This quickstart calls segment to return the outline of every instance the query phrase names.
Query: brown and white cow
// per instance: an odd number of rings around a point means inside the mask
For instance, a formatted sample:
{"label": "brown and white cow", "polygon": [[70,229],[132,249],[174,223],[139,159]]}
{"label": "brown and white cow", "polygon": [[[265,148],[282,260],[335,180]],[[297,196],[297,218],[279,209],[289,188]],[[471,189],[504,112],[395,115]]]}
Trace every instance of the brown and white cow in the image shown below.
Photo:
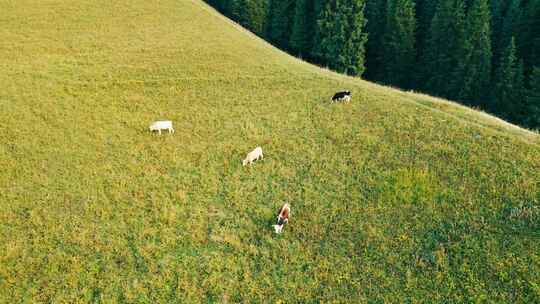
{"label": "brown and white cow", "polygon": [[281,233],[283,228],[284,224],[288,223],[289,217],[291,212],[290,209],[290,205],[286,202],[280,209],[277,216],[277,224],[273,226],[275,230],[276,233]]}

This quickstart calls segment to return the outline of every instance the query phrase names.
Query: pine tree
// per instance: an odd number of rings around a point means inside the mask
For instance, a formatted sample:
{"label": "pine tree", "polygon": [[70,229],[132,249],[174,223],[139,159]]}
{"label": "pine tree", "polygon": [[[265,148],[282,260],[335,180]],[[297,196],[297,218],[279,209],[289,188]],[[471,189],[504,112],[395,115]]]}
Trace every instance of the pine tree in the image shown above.
{"label": "pine tree", "polygon": [[387,2],[387,10],[385,32],[383,37],[381,58],[380,62],[384,63],[383,74],[382,78],[383,82],[403,88],[409,88],[413,73],[414,64],[416,55],[415,52],[415,30],[416,26],[415,15],[415,8],[412,0],[396,0]]}
{"label": "pine tree", "polygon": [[499,66],[496,72],[495,87],[495,102],[491,110],[495,113],[503,117],[512,121],[518,121],[520,117],[520,113],[524,107],[524,102],[523,71],[523,67],[516,57],[516,49],[514,36],[512,37],[509,44],[503,52]]}
{"label": "pine tree", "polygon": [[457,99],[473,105],[482,105],[486,108],[491,75],[491,63],[492,57],[490,35],[490,18],[487,0],[474,0],[471,8],[467,16],[466,29],[466,39],[463,50],[464,51],[453,79],[453,86],[458,92]]}
{"label": "pine tree", "polygon": [[516,27],[520,16],[520,4],[521,0],[507,0],[499,2],[498,22],[498,23],[494,24],[493,31],[493,64],[494,70],[497,70],[499,64],[499,60],[502,56],[503,52],[510,42],[511,38],[516,36]]}
{"label": "pine tree", "polygon": [[511,115],[512,122],[517,123],[522,123],[526,120],[527,114],[527,105],[525,84],[524,73],[524,64],[522,59],[519,59],[515,68],[514,83],[514,108]]}
{"label": "pine tree", "polygon": [[366,43],[366,71],[365,75],[366,79],[377,81],[381,81],[382,71],[384,65],[381,61],[381,54],[383,50],[382,41],[383,43],[383,35],[385,31],[386,19],[386,4],[387,0],[370,0],[366,2],[365,12],[365,16],[367,20],[366,29],[369,38]]}
{"label": "pine tree", "polygon": [[529,0],[522,10],[522,14],[519,18],[518,27],[516,31],[519,35],[519,39],[516,41],[519,57],[524,60],[525,68],[527,76],[531,74],[534,66],[540,66],[540,0]]}
{"label": "pine tree", "polygon": [[297,0],[295,9],[294,20],[291,37],[290,38],[290,46],[294,53],[301,55],[306,55],[310,54],[311,50],[312,35],[309,21],[313,18],[312,13],[313,15],[313,4],[311,0]]}
{"label": "pine tree", "polygon": [[261,36],[264,35],[266,26],[268,9],[268,0],[235,0],[231,2],[231,17],[244,27],[257,34]]}
{"label": "pine tree", "polygon": [[500,42],[502,47],[506,46],[511,38],[516,36],[516,27],[518,23],[521,12],[520,8],[521,6],[521,0],[509,0],[507,9],[503,19],[501,28],[500,37]]}
{"label": "pine tree", "polygon": [[[530,8],[531,12],[529,19],[529,37],[533,42],[531,46],[529,55],[525,56],[524,58],[527,62],[529,66],[534,67],[532,66],[540,67],[540,0],[538,0],[533,3],[531,2]],[[527,47],[523,48],[526,49]]]}
{"label": "pine tree", "polygon": [[438,0],[416,0],[416,10],[417,28],[416,32],[417,48],[418,55],[421,56],[425,47],[428,34],[431,23],[437,7]]}
{"label": "pine tree", "polygon": [[269,7],[269,17],[266,35],[267,39],[274,44],[282,49],[289,50],[289,39],[292,27],[293,17],[292,11],[294,11],[295,4],[295,0],[272,0]]}
{"label": "pine tree", "polygon": [[[530,58],[529,61],[530,66],[540,66],[540,33],[539,34],[535,40],[534,38],[533,46],[532,46],[529,58]],[[539,31],[537,32],[540,32],[540,30],[539,28]]]}
{"label": "pine tree", "polygon": [[534,67],[531,74],[529,84],[530,82],[530,88],[527,94],[527,116],[524,122],[531,128],[540,129],[540,67]]}
{"label": "pine tree", "polygon": [[490,5],[491,25],[492,31],[491,33],[492,49],[495,49],[495,45],[499,37],[500,29],[502,28],[502,24],[504,9],[504,2],[507,0],[490,0]]}
{"label": "pine tree", "polygon": [[248,0],[230,0],[229,3],[229,16],[234,20],[243,26],[249,29],[250,24],[249,23],[248,9],[246,8]]}
{"label": "pine tree", "polygon": [[309,59],[317,63],[324,63],[325,59],[321,57],[322,52],[321,49],[321,42],[323,37],[319,25],[320,22],[323,18],[325,10],[332,0],[309,0],[313,2],[312,3],[313,11],[310,19],[308,24],[309,30],[309,34],[311,37],[311,48],[309,56]]}
{"label": "pine tree", "polygon": [[330,68],[351,75],[361,75],[364,71],[364,61],[365,51],[364,46],[368,36],[364,32],[365,19],[363,14],[364,6],[364,0],[332,0],[326,6],[318,23],[318,32],[320,36],[320,45],[318,49],[318,54]]}
{"label": "pine tree", "polygon": [[461,60],[460,56],[464,53],[463,49],[466,43],[465,32],[465,19],[463,2],[460,0],[440,0],[438,5],[430,27],[427,44],[422,61],[424,84],[423,89],[430,93],[450,98],[456,97],[455,89],[449,85],[450,81],[455,75],[455,70]]}
{"label": "pine tree", "polygon": [[429,32],[431,25],[439,0],[415,0],[416,4],[415,8],[416,12],[416,19],[417,23],[415,44],[416,56],[414,70],[414,74],[412,78],[413,85],[411,87],[415,89],[419,89],[424,88],[423,84],[426,78],[424,74],[426,71],[424,67],[420,64],[425,57]]}

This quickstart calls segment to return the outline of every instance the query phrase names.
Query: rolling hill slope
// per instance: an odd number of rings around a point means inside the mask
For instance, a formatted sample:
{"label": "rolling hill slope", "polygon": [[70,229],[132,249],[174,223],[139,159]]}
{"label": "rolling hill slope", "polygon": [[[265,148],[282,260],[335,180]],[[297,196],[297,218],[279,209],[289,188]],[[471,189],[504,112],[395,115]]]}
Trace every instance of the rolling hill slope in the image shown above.
{"label": "rolling hill slope", "polygon": [[[0,129],[0,303],[50,303],[101,302],[137,303],[210,302],[306,303],[334,301],[344,303],[381,302],[531,302],[540,301],[540,136],[484,114],[428,96],[395,90],[320,69],[284,54],[237,26],[201,2],[193,0],[130,1],[0,0]],[[292,205],[291,222],[278,237],[272,230],[275,212],[285,200]],[[173,119],[177,133],[159,136],[146,131],[149,123],[158,119]],[[245,154],[259,144],[264,148],[265,159],[247,168],[240,165]],[[354,93],[351,104],[329,105],[331,93],[346,87]]]}

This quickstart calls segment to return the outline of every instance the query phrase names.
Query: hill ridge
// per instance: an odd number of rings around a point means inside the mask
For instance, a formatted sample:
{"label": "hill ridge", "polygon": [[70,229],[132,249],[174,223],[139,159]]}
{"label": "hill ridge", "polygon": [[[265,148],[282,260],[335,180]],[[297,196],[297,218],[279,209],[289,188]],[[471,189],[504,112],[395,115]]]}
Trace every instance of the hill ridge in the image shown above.
{"label": "hill ridge", "polygon": [[[248,30],[244,28],[239,24],[218,12],[217,10],[202,0],[202,3],[206,11],[215,16],[217,16],[234,26],[234,28],[244,33],[258,42],[266,45],[267,46],[297,62],[307,65],[306,69],[311,73],[321,74],[337,80],[348,80],[353,82],[362,81],[357,77],[349,76],[337,73],[326,68],[316,66],[311,63],[304,61],[300,58],[295,57],[276,47],[267,41]],[[537,132],[521,127],[489,114],[476,109],[472,109],[464,105],[441,98],[429,96],[428,94],[416,93],[423,97],[427,97],[431,103],[436,102],[445,102],[454,106],[478,112],[480,116],[486,116],[487,119],[493,120],[499,124],[505,129],[509,127],[519,132],[524,137],[527,142],[538,144],[540,143],[540,136]],[[429,107],[435,111],[439,111],[460,120],[470,123],[477,124],[478,126],[490,128],[489,124],[476,123],[440,110],[421,103],[411,98],[406,98],[417,105]],[[391,88],[394,90],[405,93],[412,93],[396,88]],[[493,127],[493,130],[504,133],[504,132]],[[193,2],[199,2],[196,0],[189,0]],[[379,85],[373,83],[371,85]]]}

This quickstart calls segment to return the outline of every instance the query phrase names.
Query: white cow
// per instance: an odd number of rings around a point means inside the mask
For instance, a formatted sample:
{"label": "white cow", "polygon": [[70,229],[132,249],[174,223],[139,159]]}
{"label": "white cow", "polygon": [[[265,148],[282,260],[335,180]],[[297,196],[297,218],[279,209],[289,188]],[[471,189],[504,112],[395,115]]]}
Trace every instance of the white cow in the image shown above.
{"label": "white cow", "polygon": [[248,164],[252,164],[252,162],[259,159],[263,159],[263,155],[262,148],[260,147],[256,147],[252,152],[248,153],[246,157],[243,161],[243,166],[245,166]]}
{"label": "white cow", "polygon": [[149,129],[151,132],[154,131],[158,131],[158,132],[161,136],[161,131],[164,130],[168,130],[169,133],[174,133],[174,130],[172,125],[172,121],[156,121],[150,125]]}

